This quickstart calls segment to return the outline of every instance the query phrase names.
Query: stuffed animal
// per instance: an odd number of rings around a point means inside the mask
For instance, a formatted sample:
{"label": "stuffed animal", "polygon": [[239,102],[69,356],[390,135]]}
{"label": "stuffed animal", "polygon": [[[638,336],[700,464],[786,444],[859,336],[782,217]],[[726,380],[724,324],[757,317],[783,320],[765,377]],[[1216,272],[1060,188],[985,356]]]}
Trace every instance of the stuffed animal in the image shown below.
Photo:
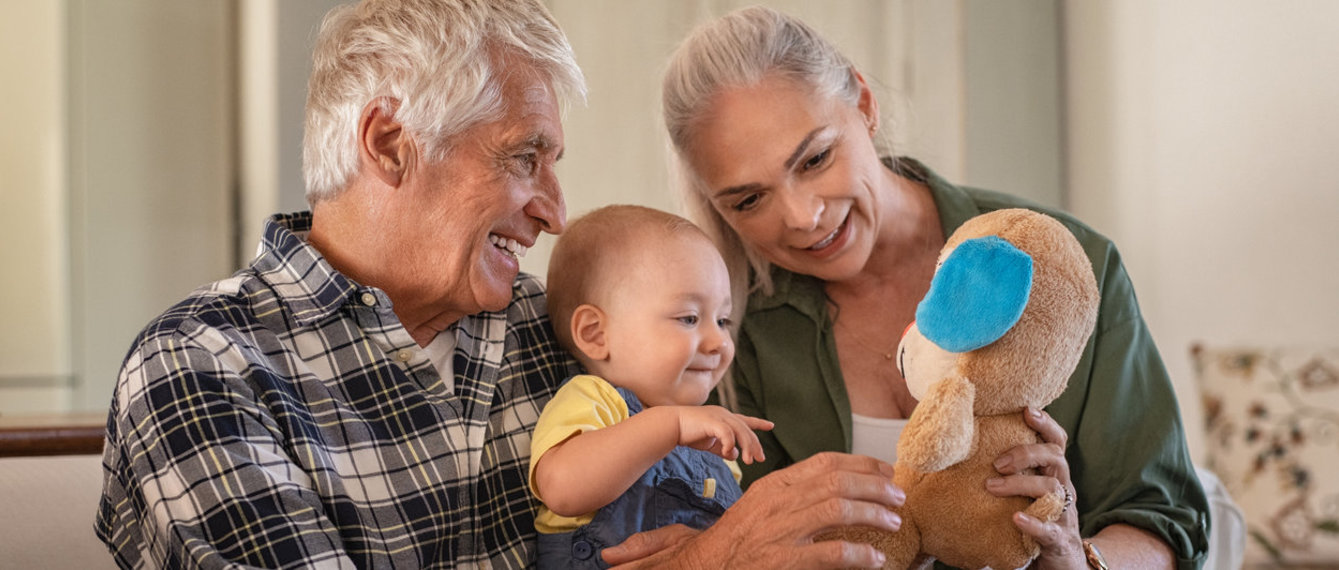
{"label": "stuffed animal", "polygon": [[844,538],[873,544],[887,555],[886,568],[906,568],[933,558],[956,567],[1008,569],[1026,567],[1039,553],[1039,545],[1019,531],[1010,518],[1019,510],[1043,520],[1056,521],[1065,507],[1065,496],[1060,491],[1035,500],[1024,497],[997,498],[986,491],[985,480],[999,476],[992,464],[1006,450],[1041,440],[1023,421],[1026,407],[1040,409],[1062,394],[1095,325],[1099,296],[1090,262],[1071,232],[1051,217],[1028,210],[1009,208],[973,217],[950,236],[942,250],[933,280],[900,344],[897,364],[918,403],[897,445],[894,482],[907,492],[902,528],[893,534],[860,527],[838,531]]}

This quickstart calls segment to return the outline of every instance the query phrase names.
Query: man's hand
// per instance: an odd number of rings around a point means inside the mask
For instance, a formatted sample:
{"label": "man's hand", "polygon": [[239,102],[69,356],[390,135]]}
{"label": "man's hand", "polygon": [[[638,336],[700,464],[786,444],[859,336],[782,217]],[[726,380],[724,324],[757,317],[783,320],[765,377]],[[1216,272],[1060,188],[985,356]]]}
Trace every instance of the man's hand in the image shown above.
{"label": "man's hand", "polygon": [[891,508],[902,506],[906,494],[891,483],[892,466],[868,457],[826,452],[773,473],[755,482],[715,525],[700,533],[684,527],[669,527],[635,535],[621,545],[604,550],[605,561],[628,568],[730,568],[734,569],[807,568],[876,568],[882,566],[885,557],[870,545],[836,541],[814,542],[814,536],[839,527],[858,525],[893,531],[900,529],[901,519]]}
{"label": "man's hand", "polygon": [[675,408],[678,413],[679,437],[678,444],[710,452],[728,460],[740,458],[747,464],[766,459],[761,444],[753,430],[771,430],[774,426],[773,422],[749,416],[737,414],[719,406],[680,406]]}
{"label": "man's hand", "polygon": [[678,547],[684,542],[698,535],[701,531],[680,524],[676,524],[644,532],[634,534],[622,543],[613,547],[605,548],[601,554],[606,563],[616,566],[641,560],[671,548]]}

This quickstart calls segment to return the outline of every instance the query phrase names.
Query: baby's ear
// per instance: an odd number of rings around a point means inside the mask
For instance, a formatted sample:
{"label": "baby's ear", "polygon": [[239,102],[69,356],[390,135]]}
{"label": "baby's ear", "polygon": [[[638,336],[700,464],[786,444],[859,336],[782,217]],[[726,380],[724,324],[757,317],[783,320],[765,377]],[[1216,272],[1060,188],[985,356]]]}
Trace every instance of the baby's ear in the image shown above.
{"label": "baby's ear", "polygon": [[571,319],[572,336],[575,346],[588,358],[594,361],[604,361],[610,356],[605,334],[606,315],[600,308],[589,304],[582,304],[575,309]]}

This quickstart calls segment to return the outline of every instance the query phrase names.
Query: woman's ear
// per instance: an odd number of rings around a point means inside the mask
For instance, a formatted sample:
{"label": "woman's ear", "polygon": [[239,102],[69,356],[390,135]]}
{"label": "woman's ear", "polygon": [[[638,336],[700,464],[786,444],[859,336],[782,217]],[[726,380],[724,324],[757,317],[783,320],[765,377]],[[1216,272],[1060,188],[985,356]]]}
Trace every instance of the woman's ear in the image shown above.
{"label": "woman's ear", "polygon": [[861,74],[852,67],[851,71],[860,88],[860,93],[857,103],[857,107],[865,118],[866,125],[871,136],[877,131],[880,122],[879,107],[877,100],[862,74]]}
{"label": "woman's ear", "polygon": [[393,116],[399,102],[384,96],[368,103],[361,113],[358,126],[359,158],[362,168],[370,169],[387,186],[397,187],[407,172],[416,150],[412,138],[408,136],[402,125]]}
{"label": "woman's ear", "polygon": [[601,309],[593,305],[587,304],[582,304],[575,309],[571,321],[571,331],[576,348],[592,361],[603,361],[609,359],[609,349],[605,332],[607,317]]}

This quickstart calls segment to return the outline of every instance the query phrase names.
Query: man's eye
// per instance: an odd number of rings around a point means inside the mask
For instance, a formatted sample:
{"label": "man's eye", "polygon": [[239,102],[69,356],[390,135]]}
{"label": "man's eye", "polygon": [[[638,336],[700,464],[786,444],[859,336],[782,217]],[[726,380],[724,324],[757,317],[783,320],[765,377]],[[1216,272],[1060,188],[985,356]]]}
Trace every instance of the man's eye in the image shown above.
{"label": "man's eye", "polygon": [[538,163],[538,158],[537,153],[532,152],[528,152],[512,156],[512,158],[517,166],[517,170],[526,174],[531,174],[537,169]]}

